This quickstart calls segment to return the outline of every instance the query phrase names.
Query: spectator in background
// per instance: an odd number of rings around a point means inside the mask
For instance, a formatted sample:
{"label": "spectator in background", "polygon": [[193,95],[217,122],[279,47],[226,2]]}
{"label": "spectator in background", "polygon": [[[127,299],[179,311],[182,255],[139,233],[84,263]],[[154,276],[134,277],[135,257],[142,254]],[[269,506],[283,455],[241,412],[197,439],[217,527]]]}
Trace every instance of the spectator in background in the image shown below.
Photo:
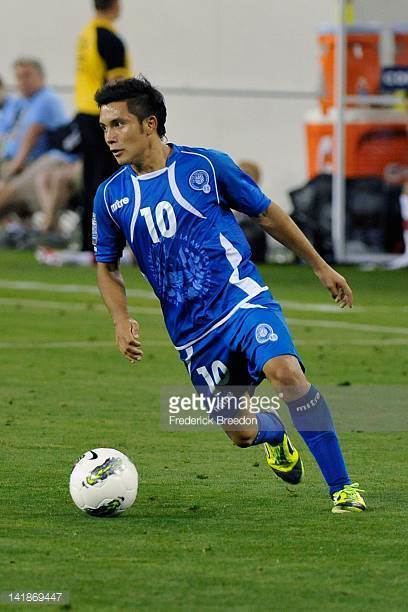
{"label": "spectator in background", "polygon": [[243,160],[239,162],[240,168],[254,180],[257,185],[259,185],[261,181],[262,177],[261,169],[257,163],[252,161],[247,160]]}
{"label": "spectator in background", "polygon": [[404,252],[399,256],[392,260],[387,267],[388,269],[392,270],[404,268],[408,267],[408,180],[403,185],[402,191],[399,199],[401,212],[402,224],[402,231],[404,248]]}
{"label": "spectator in background", "polygon": [[29,58],[22,58],[15,61],[14,68],[17,85],[20,96],[19,114],[14,123],[10,128],[5,141],[3,154],[2,173],[3,177],[9,178],[18,174],[29,164],[50,149],[47,131],[56,129],[68,121],[61,101],[53,91],[45,85],[45,77],[43,67],[39,61]]}
{"label": "spectator in background", "polygon": [[109,80],[131,76],[131,70],[124,43],[115,31],[113,24],[120,14],[120,0],[94,0],[95,16],[80,33],[77,43],[76,58],[75,101],[77,113],[77,121],[81,134],[83,161],[83,189],[84,193],[82,217],[82,251],[93,252],[91,233],[93,201],[98,185],[119,168],[107,147],[99,123],[99,110],[94,98],[95,92]]}
{"label": "spectator in background", "polygon": [[0,76],[0,158],[1,156],[1,144],[12,127],[15,123],[18,117],[20,105],[21,104],[17,97],[13,95],[7,94],[3,81]]}
{"label": "spectator in background", "polygon": [[59,221],[60,213],[64,211],[72,197],[80,191],[82,179],[82,163],[80,159],[74,159],[70,162],[64,163],[56,168],[45,169],[41,171],[36,175],[33,187],[34,187],[39,206],[39,210],[42,214],[39,218],[38,228],[45,236],[50,233],[56,235],[60,232]]}
{"label": "spectator in background", "polygon": [[12,111],[3,123],[4,128],[2,154],[0,161],[0,216],[7,212],[10,207],[14,209],[20,205],[30,208],[35,198],[33,183],[34,178],[39,171],[56,167],[68,160],[62,153],[49,154],[51,147],[48,133],[67,123],[68,119],[61,100],[52,90],[45,85],[45,77],[43,68],[40,62],[31,58],[21,58],[15,61],[14,66],[17,87],[20,94],[12,106]]}
{"label": "spectator in background", "polygon": [[1,77],[0,78],[0,113],[2,114],[7,104],[8,98],[4,84],[4,83]]}

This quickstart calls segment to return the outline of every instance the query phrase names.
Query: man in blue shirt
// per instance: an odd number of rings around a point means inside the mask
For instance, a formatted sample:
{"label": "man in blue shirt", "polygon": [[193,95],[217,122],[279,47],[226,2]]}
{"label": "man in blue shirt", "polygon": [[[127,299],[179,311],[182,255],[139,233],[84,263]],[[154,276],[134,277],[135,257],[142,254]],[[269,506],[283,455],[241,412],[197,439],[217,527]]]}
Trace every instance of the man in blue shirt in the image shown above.
{"label": "man in blue shirt", "polygon": [[[117,343],[124,356],[133,363],[143,358],[138,322],[129,316],[123,280],[118,265],[124,245],[128,241],[141,269],[160,301],[169,335],[184,362],[195,387],[206,394],[208,403],[213,398],[221,398],[218,422],[234,443],[241,447],[264,444],[268,464],[277,476],[291,484],[297,484],[303,476],[303,464],[298,452],[292,445],[276,412],[251,413],[249,407],[254,388],[266,377],[288,405],[293,421],[319,465],[333,501],[333,512],[359,512],[366,508],[357,485],[350,480],[328,406],[320,393],[307,379],[281,310],[250,258],[249,246],[232,213],[232,208],[256,218],[263,229],[309,263],[319,279],[341,307],[352,307],[352,292],[345,279],[324,261],[289,217],[263,193],[251,178],[240,170],[227,154],[212,150],[175,145],[165,142],[166,108],[162,94],[141,77],[105,85],[96,95],[105,141],[121,168],[98,188],[94,204],[93,234],[99,288],[114,321]],[[239,404],[240,414],[250,417],[240,426],[232,427],[227,408],[232,394],[247,401]]]}
{"label": "man in blue shirt", "polygon": [[[2,152],[0,162],[0,214],[6,210],[9,205],[15,202],[31,199],[33,192],[33,173],[29,171],[31,164],[50,151],[49,132],[69,122],[61,100],[54,92],[45,85],[45,75],[41,63],[34,59],[28,58],[22,58],[15,61],[14,68],[19,95],[14,104],[14,111],[6,117],[2,137]],[[43,165],[50,167],[66,160],[62,153],[55,155],[44,161]]]}
{"label": "man in blue shirt", "polygon": [[20,110],[20,103],[16,96],[8,94],[7,93],[3,82],[0,76],[0,158],[2,154],[2,144],[8,133],[17,120]]}

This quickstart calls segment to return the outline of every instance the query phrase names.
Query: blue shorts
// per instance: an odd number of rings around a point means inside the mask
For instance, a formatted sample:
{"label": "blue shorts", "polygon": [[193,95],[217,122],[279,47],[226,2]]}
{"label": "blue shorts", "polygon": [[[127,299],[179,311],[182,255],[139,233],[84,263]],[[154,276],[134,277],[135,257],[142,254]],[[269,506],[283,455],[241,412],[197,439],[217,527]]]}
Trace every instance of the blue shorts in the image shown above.
{"label": "blue shorts", "polygon": [[194,387],[202,393],[206,392],[213,393],[217,386],[232,386],[252,390],[265,378],[263,368],[267,361],[277,356],[294,355],[302,365],[280,306],[269,293],[264,293],[245,304],[221,326],[196,343],[180,352],[180,356],[189,372]]}

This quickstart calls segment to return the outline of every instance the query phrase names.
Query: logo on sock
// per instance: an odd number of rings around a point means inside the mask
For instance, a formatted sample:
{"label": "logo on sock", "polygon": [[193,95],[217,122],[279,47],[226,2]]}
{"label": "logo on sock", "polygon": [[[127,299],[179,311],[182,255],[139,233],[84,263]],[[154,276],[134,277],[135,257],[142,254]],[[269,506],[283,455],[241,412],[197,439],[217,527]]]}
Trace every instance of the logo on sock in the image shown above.
{"label": "logo on sock", "polygon": [[269,341],[274,342],[278,340],[278,336],[273,329],[269,324],[264,323],[258,325],[255,332],[256,340],[258,343],[263,344]]}
{"label": "logo on sock", "polygon": [[296,412],[304,412],[316,406],[321,398],[320,392],[318,391],[317,391],[314,397],[309,400],[304,404],[296,407]]}

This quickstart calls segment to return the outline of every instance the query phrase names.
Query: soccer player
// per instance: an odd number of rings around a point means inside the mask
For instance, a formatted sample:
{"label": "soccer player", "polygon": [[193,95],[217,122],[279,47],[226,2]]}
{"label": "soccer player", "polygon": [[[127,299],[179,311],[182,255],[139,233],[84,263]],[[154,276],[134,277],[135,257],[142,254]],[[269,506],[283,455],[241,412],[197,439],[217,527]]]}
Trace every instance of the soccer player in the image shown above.
{"label": "soccer player", "polygon": [[[345,279],[324,261],[284,211],[267,197],[250,177],[241,171],[228,155],[214,150],[176,145],[165,141],[166,106],[162,94],[142,77],[105,84],[94,97],[100,109],[100,122],[107,145],[121,168],[98,188],[94,203],[93,234],[99,288],[113,319],[118,347],[131,363],[137,362],[143,357],[138,324],[129,314],[123,281],[118,264],[125,242],[129,243],[141,269],[160,301],[168,332],[197,389],[208,386],[209,393],[217,393],[228,377],[230,387],[239,386],[247,398],[265,377],[281,395],[288,406],[294,424],[319,465],[333,501],[332,512],[360,512],[366,507],[357,484],[350,480],[328,406],[323,396],[307,379],[281,310],[250,258],[249,247],[230,209],[235,209],[256,218],[263,229],[306,261],[340,307],[352,307],[352,292]],[[253,416],[249,424],[233,430],[227,425],[223,428],[235,444],[243,448],[263,444],[268,464],[279,478],[296,485],[303,477],[303,464],[276,413],[264,411]]]}

